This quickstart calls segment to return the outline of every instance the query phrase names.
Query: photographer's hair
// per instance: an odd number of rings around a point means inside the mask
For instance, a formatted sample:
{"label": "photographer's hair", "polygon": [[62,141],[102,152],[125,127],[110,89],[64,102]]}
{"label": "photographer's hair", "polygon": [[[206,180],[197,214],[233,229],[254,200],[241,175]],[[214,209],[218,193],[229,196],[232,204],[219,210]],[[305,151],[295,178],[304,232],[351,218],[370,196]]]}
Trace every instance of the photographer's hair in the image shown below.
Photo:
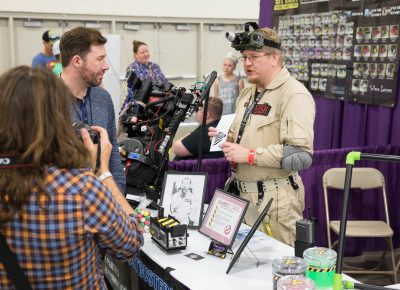
{"label": "photographer's hair", "polygon": [[223,103],[221,99],[217,97],[209,97],[208,107],[208,111],[210,114],[212,119],[216,120],[221,118],[223,109]]}
{"label": "photographer's hair", "polygon": [[89,154],[82,142],[76,135],[70,123],[70,110],[73,97],[69,90],[60,78],[54,75],[51,70],[43,68],[31,68],[27,66],[19,66],[8,71],[0,76],[0,90],[2,94],[0,100],[0,153],[4,156],[15,154],[20,154],[20,162],[29,163],[30,167],[6,168],[0,168],[0,226],[14,217],[28,200],[32,191],[37,192],[38,200],[49,195],[44,184],[46,168],[53,166],[66,169],[87,167],[89,163]]}
{"label": "photographer's hair", "polygon": [[71,61],[74,55],[78,55],[82,58],[85,58],[90,51],[92,45],[98,46],[99,45],[104,45],[108,40],[97,30],[89,28],[82,27],[78,27],[64,33],[61,38],[60,43],[60,50],[62,62],[62,67],[67,67]]}
{"label": "photographer's hair", "polygon": [[147,46],[147,44],[141,41],[135,40],[134,39],[132,43],[133,47],[133,51],[135,55],[138,51],[139,47],[143,45],[146,46]]}
{"label": "photographer's hair", "polygon": [[[265,39],[270,40],[276,43],[281,44],[281,41],[278,35],[275,30],[266,27],[264,28],[257,29],[263,33]],[[265,53],[270,55],[275,54],[279,54],[280,58],[280,62],[279,62],[282,66],[282,62],[281,51],[275,48],[267,46],[265,46],[264,45],[263,50]]]}

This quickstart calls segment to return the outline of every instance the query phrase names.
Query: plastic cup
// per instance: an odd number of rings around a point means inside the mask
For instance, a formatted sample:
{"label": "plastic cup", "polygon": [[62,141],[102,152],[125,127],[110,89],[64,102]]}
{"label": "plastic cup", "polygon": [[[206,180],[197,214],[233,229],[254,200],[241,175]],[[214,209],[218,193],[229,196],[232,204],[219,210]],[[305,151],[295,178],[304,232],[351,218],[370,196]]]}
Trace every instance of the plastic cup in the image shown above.
{"label": "plastic cup", "polygon": [[277,289],[280,290],[312,290],[316,289],[314,281],[306,277],[299,275],[290,275],[288,276],[283,277],[278,281],[277,285]]}
{"label": "plastic cup", "polygon": [[335,251],[327,248],[321,247],[313,247],[315,248],[310,248],[304,251],[303,256],[304,259],[307,264],[307,269],[306,276],[314,281],[317,289],[331,289],[333,286],[335,272],[336,262],[337,255]]}
{"label": "plastic cup", "polygon": [[279,257],[274,259],[272,263],[272,269],[273,289],[276,290],[277,288],[277,283],[280,278],[289,275],[300,275],[304,276],[306,273],[307,266],[306,262],[302,259],[298,257],[292,256],[285,256]]}

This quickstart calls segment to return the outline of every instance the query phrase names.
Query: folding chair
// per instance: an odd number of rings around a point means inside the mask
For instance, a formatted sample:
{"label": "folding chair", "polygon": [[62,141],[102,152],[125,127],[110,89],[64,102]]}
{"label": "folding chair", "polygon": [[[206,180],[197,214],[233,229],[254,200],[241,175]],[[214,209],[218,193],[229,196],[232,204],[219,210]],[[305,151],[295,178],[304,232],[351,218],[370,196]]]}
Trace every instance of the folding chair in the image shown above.
{"label": "folding chair", "polygon": [[[379,264],[372,269],[358,270],[349,270],[344,272],[349,273],[382,274],[389,275],[393,275],[393,282],[397,283],[396,269],[392,239],[393,231],[390,226],[384,177],[380,171],[374,168],[353,168],[351,184],[350,188],[358,188],[362,190],[375,189],[379,189],[382,194],[386,221],[376,220],[351,220],[347,221],[346,237],[356,237],[365,238],[369,237],[378,238],[386,238],[387,246],[382,255]],[[336,245],[337,241],[332,245],[330,229],[338,235],[340,226],[340,221],[335,220],[331,222],[330,218],[328,202],[328,195],[329,189],[344,189],[345,172],[346,168],[333,168],[326,171],[323,176],[324,199],[326,211],[327,231],[328,243],[330,248]],[[392,270],[382,271],[375,270],[381,265],[385,257],[388,247],[391,255]]]}

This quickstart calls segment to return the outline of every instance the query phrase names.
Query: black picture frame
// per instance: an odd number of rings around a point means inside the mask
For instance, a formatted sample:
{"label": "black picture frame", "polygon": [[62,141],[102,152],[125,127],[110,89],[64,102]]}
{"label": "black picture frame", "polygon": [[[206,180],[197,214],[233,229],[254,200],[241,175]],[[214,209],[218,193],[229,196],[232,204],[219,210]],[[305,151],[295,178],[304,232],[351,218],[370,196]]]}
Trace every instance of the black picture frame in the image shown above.
{"label": "black picture frame", "polygon": [[268,202],[264,209],[254,224],[251,228],[247,235],[239,247],[232,259],[226,272],[228,275],[230,271],[236,262],[239,258],[244,249],[263,220],[267,214],[272,204],[273,200],[273,198],[271,198]]}
{"label": "black picture frame", "polygon": [[162,186],[160,204],[164,209],[164,216],[172,215],[175,218],[182,224],[186,224],[190,228],[198,229],[201,223],[207,179],[208,173],[206,172],[167,172],[165,174]]}
{"label": "black picture frame", "polygon": [[[207,236],[228,248],[231,248],[249,205],[249,201],[225,191],[217,188],[214,193],[213,197],[208,207],[199,230],[199,232]],[[226,225],[220,222],[216,223],[214,222],[222,219],[227,220]],[[218,215],[223,215],[222,218],[219,219]]]}

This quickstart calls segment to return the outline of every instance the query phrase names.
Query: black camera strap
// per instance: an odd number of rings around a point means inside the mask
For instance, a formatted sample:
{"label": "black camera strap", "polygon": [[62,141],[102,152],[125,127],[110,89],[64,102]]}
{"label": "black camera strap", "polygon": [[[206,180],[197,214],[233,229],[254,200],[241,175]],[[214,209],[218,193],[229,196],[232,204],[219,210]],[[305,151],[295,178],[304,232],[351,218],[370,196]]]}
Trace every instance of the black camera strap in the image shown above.
{"label": "black camera strap", "polygon": [[0,231],[0,261],[3,265],[6,271],[8,277],[12,282],[17,290],[33,290],[24,272],[18,263],[16,256],[11,250],[8,245],[6,241],[5,237]]}
{"label": "black camera strap", "polygon": [[248,104],[249,104],[246,108],[240,127],[236,141],[237,144],[240,144],[241,139],[243,135],[244,131],[245,128],[248,120],[255,107],[261,99],[265,93],[267,91],[265,90],[262,92],[257,94],[257,92],[255,93],[256,95],[254,101],[250,104],[251,98],[252,100],[252,96],[251,95]]}
{"label": "black camera strap", "polygon": [[[265,90],[259,93],[256,91],[255,93],[254,100],[250,105],[250,102],[253,96],[251,95],[242,120],[238,134],[236,141],[237,144],[239,144],[243,135],[244,131],[245,128],[249,118],[255,107],[261,99],[266,92],[266,88]],[[260,183],[258,180],[257,184],[258,192],[258,198],[257,207],[262,203],[264,196],[264,191],[262,185],[262,180]],[[237,163],[235,163],[231,166],[234,171],[237,167]]]}
{"label": "black camera strap", "polygon": [[98,173],[97,172],[101,165],[101,144],[100,139],[97,145],[98,145],[97,151],[96,162],[94,173]]}

